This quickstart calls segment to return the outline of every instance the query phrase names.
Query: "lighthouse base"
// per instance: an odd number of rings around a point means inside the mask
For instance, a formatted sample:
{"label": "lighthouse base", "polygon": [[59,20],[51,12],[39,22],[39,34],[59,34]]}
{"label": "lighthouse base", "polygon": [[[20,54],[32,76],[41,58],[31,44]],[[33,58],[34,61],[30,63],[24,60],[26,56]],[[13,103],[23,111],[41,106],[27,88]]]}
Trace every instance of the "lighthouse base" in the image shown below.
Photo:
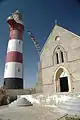
{"label": "lighthouse base", "polygon": [[4,83],[3,87],[7,89],[23,89],[23,79],[21,78],[4,78]]}

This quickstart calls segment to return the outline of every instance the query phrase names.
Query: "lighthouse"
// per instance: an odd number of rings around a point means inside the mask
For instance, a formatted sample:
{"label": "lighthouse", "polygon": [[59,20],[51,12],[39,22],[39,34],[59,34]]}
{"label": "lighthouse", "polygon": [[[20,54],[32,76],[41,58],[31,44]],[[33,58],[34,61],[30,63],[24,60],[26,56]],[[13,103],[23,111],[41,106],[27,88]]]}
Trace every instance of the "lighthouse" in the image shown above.
{"label": "lighthouse", "polygon": [[4,88],[9,89],[23,89],[23,41],[24,25],[22,20],[22,16],[20,12],[18,11],[20,10],[16,10],[16,12],[12,13],[12,15],[8,17],[7,22],[9,25],[9,38],[7,50],[6,60],[4,74]]}

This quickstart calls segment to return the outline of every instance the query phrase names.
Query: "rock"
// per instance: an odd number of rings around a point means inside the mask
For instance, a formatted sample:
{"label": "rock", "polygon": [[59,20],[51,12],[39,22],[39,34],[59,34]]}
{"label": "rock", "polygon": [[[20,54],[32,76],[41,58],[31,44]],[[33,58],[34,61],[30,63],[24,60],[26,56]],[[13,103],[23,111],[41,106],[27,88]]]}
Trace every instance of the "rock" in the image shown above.
{"label": "rock", "polygon": [[28,106],[32,106],[32,103],[30,102],[25,98],[18,98],[18,99],[10,104],[8,105],[11,107],[21,107]]}

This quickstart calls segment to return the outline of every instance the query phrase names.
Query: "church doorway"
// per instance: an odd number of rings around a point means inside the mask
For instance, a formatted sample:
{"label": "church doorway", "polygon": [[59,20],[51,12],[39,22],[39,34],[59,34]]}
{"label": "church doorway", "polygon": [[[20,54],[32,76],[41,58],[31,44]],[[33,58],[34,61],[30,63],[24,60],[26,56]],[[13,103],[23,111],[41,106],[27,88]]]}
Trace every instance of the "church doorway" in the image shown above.
{"label": "church doorway", "polygon": [[70,77],[68,71],[64,68],[61,67],[57,69],[54,75],[54,80],[55,88],[55,92],[71,92],[71,84]]}
{"label": "church doorway", "polygon": [[68,92],[69,91],[68,82],[68,77],[61,77],[60,80],[60,92]]}

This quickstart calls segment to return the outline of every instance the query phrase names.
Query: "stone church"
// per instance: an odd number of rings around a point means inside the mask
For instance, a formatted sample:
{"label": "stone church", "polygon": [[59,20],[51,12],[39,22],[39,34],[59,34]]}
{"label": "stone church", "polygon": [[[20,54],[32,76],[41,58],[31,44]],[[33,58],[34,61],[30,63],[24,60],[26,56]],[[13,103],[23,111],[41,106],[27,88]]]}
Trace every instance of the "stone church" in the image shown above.
{"label": "stone church", "polygon": [[47,93],[51,93],[68,92],[80,92],[80,37],[77,35],[65,29],[64,28],[57,25],[55,25],[46,42],[44,45],[40,55],[40,62],[38,66],[38,82],[36,86],[37,93],[38,92]]}

